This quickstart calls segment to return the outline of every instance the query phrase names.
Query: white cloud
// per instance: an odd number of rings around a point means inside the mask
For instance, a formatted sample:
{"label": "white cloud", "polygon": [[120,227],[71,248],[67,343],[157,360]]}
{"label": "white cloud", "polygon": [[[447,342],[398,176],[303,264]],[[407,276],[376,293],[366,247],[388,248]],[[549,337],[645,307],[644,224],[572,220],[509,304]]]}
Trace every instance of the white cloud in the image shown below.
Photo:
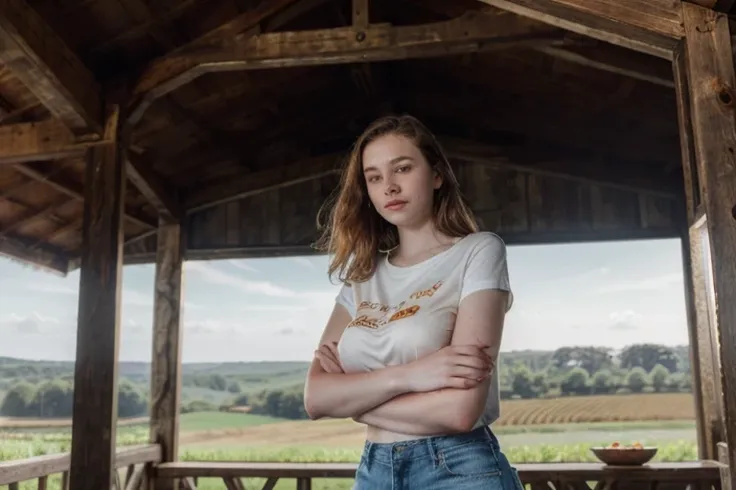
{"label": "white cloud", "polygon": [[658,290],[662,288],[682,282],[682,273],[673,273],[631,281],[625,281],[601,286],[594,290],[596,294],[605,294],[622,292],[641,291],[649,291]]}
{"label": "white cloud", "polygon": [[227,264],[236,268],[242,270],[250,272],[260,272],[256,268],[252,266],[243,260],[238,260],[233,259],[225,261]]}
{"label": "white cloud", "polygon": [[313,270],[317,270],[317,269],[314,263],[307,258],[305,257],[298,256],[296,257],[290,257],[289,260],[308,269]]}
{"label": "white cloud", "polygon": [[623,311],[616,311],[609,314],[609,320],[612,322],[610,326],[611,329],[620,330],[635,330],[641,327],[644,319],[644,316],[632,310],[625,310]]}
{"label": "white cloud", "polygon": [[235,276],[219,270],[206,262],[202,261],[186,262],[187,270],[198,274],[205,281],[214,284],[229,286],[239,289],[248,294],[261,294],[269,296],[286,297],[296,297],[297,293],[289,289],[279,286],[267,281],[254,281]]}

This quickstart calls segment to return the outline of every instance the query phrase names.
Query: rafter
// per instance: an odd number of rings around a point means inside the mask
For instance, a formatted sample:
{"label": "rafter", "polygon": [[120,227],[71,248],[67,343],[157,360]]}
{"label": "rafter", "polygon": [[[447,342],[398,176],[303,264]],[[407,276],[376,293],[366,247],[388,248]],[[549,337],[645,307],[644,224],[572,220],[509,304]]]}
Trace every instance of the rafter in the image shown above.
{"label": "rafter", "polygon": [[0,0],[0,62],[6,65],[20,81],[28,87],[51,113],[76,133],[84,133],[89,132],[100,135],[102,130],[102,110],[101,91],[97,80],[76,55],[33,9],[22,0]]}
{"label": "rafter", "polygon": [[329,65],[431,57],[500,48],[525,42],[558,39],[561,32],[547,26],[529,22],[519,17],[502,18],[478,12],[469,12],[453,20],[421,25],[396,27],[385,24],[373,24],[364,29],[346,27],[305,31],[266,33],[238,40],[224,46],[197,49],[158,59],[148,68],[140,79],[135,90],[138,100],[127,120],[134,125],[153,101],[202,75],[212,72],[303,66]]}
{"label": "rafter", "polygon": [[670,0],[479,0],[482,2],[509,12],[583,35],[669,60],[673,60],[673,51],[684,34],[682,14],[677,2]]}
{"label": "rafter", "polygon": [[168,221],[174,221],[178,220],[181,214],[178,195],[175,190],[164,184],[159,176],[154,173],[152,163],[143,155],[138,155],[130,151],[127,156],[127,171],[128,177],[131,181],[146,198],[156,209],[161,217]]}
{"label": "rafter", "polygon": [[187,214],[212,206],[273,190],[290,186],[338,172],[343,154],[336,153],[311,158],[297,163],[264,171],[244,175],[240,178],[230,179],[185,196],[184,201]]}
{"label": "rafter", "polygon": [[92,145],[105,144],[102,140],[91,142],[79,142],[65,124],[55,119],[41,121],[28,123],[18,123],[10,125],[0,126],[0,164],[18,163],[32,161],[55,160],[61,158],[80,156]]}
{"label": "rafter", "polygon": [[[78,186],[65,182],[60,179],[50,178],[29,166],[22,164],[18,164],[13,167],[17,171],[48,186],[65,195],[79,201],[84,201],[84,190]],[[131,209],[126,209],[124,217],[131,222],[148,229],[155,229],[157,224],[149,218]]]}
{"label": "rafter", "polygon": [[663,60],[628,50],[625,51],[605,43],[598,43],[591,47],[540,45],[533,48],[548,55],[568,62],[599,70],[604,71],[674,89],[674,81],[671,66]]}

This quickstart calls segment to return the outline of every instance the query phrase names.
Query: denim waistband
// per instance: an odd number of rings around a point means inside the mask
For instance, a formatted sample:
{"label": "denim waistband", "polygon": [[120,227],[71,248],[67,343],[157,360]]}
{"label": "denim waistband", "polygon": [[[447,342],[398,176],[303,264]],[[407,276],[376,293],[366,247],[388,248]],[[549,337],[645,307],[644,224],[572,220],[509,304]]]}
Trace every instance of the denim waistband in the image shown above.
{"label": "denim waistband", "polygon": [[363,456],[370,460],[390,464],[391,461],[400,460],[406,460],[429,457],[434,459],[440,450],[471,442],[480,441],[488,442],[494,450],[499,451],[499,444],[495,435],[489,427],[483,426],[466,433],[429,437],[391,443],[378,443],[370,441],[365,441]]}

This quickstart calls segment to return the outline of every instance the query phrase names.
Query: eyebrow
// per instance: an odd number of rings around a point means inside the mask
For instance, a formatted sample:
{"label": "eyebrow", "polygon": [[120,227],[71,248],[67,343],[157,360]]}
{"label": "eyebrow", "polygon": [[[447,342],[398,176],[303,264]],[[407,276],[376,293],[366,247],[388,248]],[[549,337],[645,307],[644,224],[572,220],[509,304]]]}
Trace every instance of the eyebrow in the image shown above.
{"label": "eyebrow", "polygon": [[[390,165],[394,165],[401,162],[406,160],[413,161],[413,158],[412,158],[408,156],[399,156],[392,158],[389,162]],[[368,166],[363,169],[364,174],[370,171],[377,171],[378,169],[374,166]]]}

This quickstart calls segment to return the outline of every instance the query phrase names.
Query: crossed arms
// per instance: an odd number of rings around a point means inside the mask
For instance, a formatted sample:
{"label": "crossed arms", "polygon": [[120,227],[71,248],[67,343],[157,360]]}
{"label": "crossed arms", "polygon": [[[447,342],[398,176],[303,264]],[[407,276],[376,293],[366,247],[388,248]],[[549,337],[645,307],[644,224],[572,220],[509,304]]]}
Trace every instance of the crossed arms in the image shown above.
{"label": "crossed arms", "polygon": [[[342,371],[330,345],[336,344],[351,317],[342,305],[336,305],[321,339],[319,349],[309,369],[305,386],[305,408],[310,418],[315,419],[326,417],[342,418],[351,417],[357,421],[386,430],[405,434],[428,435],[469,431],[482,412],[489,389],[489,374],[500,347],[508,296],[508,292],[496,290],[481,290],[468,295],[460,305],[450,346],[426,357],[402,366],[393,366],[367,373],[346,374]],[[478,379],[480,372],[487,374]]]}

